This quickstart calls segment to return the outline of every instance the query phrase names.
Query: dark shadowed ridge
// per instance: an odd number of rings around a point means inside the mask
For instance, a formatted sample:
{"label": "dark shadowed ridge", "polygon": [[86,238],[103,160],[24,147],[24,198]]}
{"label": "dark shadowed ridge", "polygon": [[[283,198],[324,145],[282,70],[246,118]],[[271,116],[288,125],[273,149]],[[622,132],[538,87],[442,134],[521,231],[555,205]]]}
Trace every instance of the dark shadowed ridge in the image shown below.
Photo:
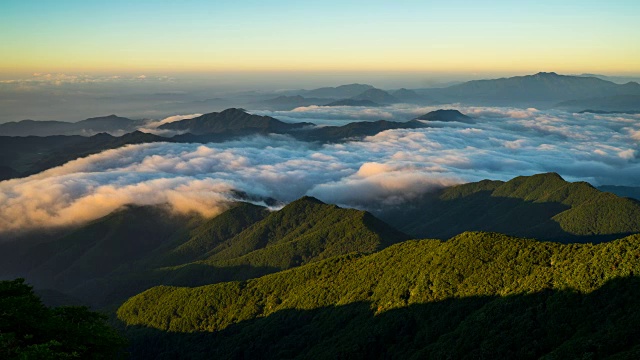
{"label": "dark shadowed ridge", "polygon": [[430,127],[429,125],[417,120],[405,122],[396,122],[384,120],[370,122],[366,121],[358,122],[354,122],[341,126],[327,126],[314,128],[291,134],[296,138],[307,141],[334,142],[338,142],[350,139],[355,139],[378,134],[380,132],[393,129],[413,129]]}
{"label": "dark shadowed ridge", "polygon": [[60,135],[40,137],[36,136],[16,137],[6,136],[0,136],[0,152],[6,156],[0,157],[0,165],[14,170],[16,172],[6,172],[7,176],[17,177],[30,175],[58,166],[75,159],[98,153],[105,150],[117,148],[129,144],[138,144],[156,142],[173,141],[170,139],[136,130],[118,137],[105,133],[101,133],[88,137],[77,135],[64,136]]}
{"label": "dark shadowed ridge", "polygon": [[44,121],[24,120],[17,122],[9,122],[0,124],[0,135],[5,136],[41,136],[64,135],[89,135],[101,132],[110,132],[114,133],[119,132],[129,132],[135,130],[145,122],[138,120],[134,120],[114,115],[107,115],[109,116],[96,117],[76,122],[52,121]]}
{"label": "dark shadowed ridge", "polygon": [[448,110],[441,109],[433,111],[413,119],[415,120],[437,121],[450,122],[455,122],[472,123],[476,122],[470,117],[461,113],[460,111],[456,110],[446,109]]}
{"label": "dark shadowed ridge", "polygon": [[22,175],[19,172],[12,168],[8,166],[4,166],[0,165],[0,181],[6,180],[19,177]]}
{"label": "dark shadowed ridge", "polygon": [[312,125],[309,123],[286,123],[271,117],[250,114],[242,109],[235,108],[231,108],[220,112],[215,112],[203,115],[195,118],[178,121],[161,125],[159,128],[164,130],[185,131],[196,135],[222,133],[236,131],[242,131],[251,130],[258,133],[282,133]]}

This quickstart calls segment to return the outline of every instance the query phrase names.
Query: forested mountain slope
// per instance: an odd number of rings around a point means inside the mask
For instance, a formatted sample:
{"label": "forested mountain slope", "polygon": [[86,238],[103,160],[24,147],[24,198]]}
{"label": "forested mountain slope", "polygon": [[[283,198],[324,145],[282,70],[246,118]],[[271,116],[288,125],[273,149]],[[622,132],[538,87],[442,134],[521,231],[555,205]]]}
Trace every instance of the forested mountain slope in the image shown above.
{"label": "forested mountain slope", "polygon": [[280,210],[271,212],[263,207],[246,203],[237,203],[232,208],[212,219],[205,219],[196,215],[173,215],[162,208],[152,207],[127,207],[75,230],[55,240],[41,243],[19,251],[9,258],[15,259],[12,264],[4,264],[1,276],[8,277],[24,277],[39,288],[50,288],[96,305],[117,303],[149,287],[160,284],[197,285],[252,278],[338,255],[353,253],[370,253],[401,241],[408,240],[408,236],[392,228],[367,212],[325,204],[314,198],[305,197],[291,203]]}
{"label": "forested mountain slope", "polygon": [[388,209],[378,215],[392,225],[416,238],[434,237],[439,238],[447,238],[465,231],[494,231],[511,235],[566,242],[588,242],[609,240],[634,233],[640,232],[640,202],[633,199],[619,197],[611,193],[602,192],[585,182],[569,183],[555,173],[547,173],[530,176],[519,176],[507,182],[487,180],[445,188],[435,193],[430,193],[400,208]]}
{"label": "forested mountain slope", "polygon": [[406,241],[370,255],[341,256],[248,281],[225,283],[193,288],[157,287],[131,298],[117,312],[124,324],[145,326],[129,328],[129,333],[136,344],[132,352],[138,357],[155,356],[193,358],[215,357],[220,358],[435,358],[605,358],[616,354],[622,360],[640,351],[638,332],[640,282],[635,276],[640,272],[640,239],[638,235],[599,245],[580,244],[566,245],[514,238],[494,233],[464,233],[445,242],[437,240]]}

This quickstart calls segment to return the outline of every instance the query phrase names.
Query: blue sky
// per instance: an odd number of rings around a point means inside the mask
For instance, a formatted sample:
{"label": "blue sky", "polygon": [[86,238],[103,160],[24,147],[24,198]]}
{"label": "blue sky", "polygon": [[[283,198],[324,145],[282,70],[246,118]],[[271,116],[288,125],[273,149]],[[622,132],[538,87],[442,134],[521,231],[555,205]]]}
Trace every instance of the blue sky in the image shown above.
{"label": "blue sky", "polygon": [[640,1],[634,1],[265,1],[71,1],[3,0],[0,6],[0,72],[61,71],[130,71],[147,70],[170,71],[340,70],[351,71],[516,71],[553,70],[571,72],[640,73]]}

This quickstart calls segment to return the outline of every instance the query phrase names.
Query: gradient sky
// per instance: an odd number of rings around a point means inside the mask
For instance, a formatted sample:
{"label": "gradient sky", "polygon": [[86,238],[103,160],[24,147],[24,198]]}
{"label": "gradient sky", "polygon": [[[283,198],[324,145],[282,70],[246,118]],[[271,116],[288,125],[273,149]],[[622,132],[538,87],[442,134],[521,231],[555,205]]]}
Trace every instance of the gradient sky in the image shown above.
{"label": "gradient sky", "polygon": [[76,0],[1,0],[0,8],[0,73],[68,71],[289,71],[445,71],[468,72],[515,71],[595,72],[613,74],[640,73],[640,1],[543,0],[533,1],[402,1],[271,1],[227,0],[191,1],[112,0],[106,1]]}

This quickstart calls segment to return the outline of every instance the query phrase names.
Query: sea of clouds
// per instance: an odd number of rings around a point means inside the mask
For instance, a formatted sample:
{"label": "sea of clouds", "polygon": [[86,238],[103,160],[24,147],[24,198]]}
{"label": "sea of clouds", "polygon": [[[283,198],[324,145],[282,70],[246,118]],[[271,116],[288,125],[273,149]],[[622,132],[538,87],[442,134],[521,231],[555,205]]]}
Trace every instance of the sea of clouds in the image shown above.
{"label": "sea of clouds", "polygon": [[[305,195],[315,196],[326,202],[368,209],[404,202],[424,193],[443,186],[484,179],[508,180],[516,176],[555,171],[570,181],[587,181],[595,185],[639,185],[640,169],[638,146],[640,139],[640,115],[579,114],[531,109],[456,107],[476,119],[475,124],[433,122],[430,128],[386,131],[364,139],[337,144],[321,144],[301,142],[284,135],[254,136],[223,143],[199,144],[156,143],[126,146],[75,160],[60,166],[26,178],[0,182],[0,233],[78,224],[101,217],[126,204],[168,204],[177,212],[197,212],[212,217],[225,210],[241,190],[257,197],[271,197],[286,203]],[[407,105],[398,105],[382,108],[310,107],[267,113],[287,121],[330,120],[407,120],[434,109]],[[177,116],[162,123],[181,119]]]}

